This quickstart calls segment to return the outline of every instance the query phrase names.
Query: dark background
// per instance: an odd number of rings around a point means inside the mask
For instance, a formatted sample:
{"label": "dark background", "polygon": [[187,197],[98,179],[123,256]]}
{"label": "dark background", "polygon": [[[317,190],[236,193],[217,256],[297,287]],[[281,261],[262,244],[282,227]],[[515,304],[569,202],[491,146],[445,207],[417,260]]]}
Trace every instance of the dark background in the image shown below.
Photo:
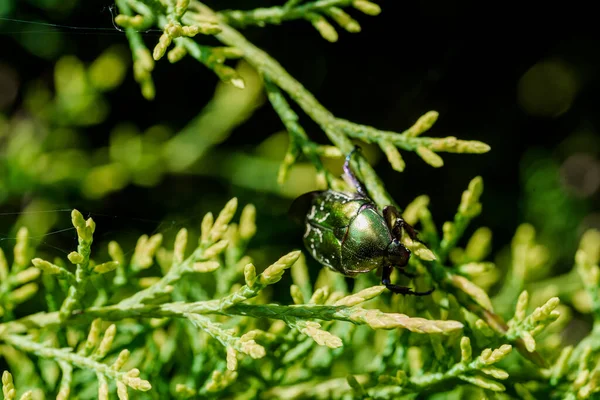
{"label": "dark background", "polygon": [[[403,153],[408,168],[401,174],[392,170],[383,158],[375,167],[393,197],[402,206],[423,192],[432,198],[431,209],[438,223],[451,218],[470,179],[479,174],[484,178],[483,212],[476,224],[488,226],[495,232],[494,243],[501,246],[509,242],[516,226],[528,218],[523,212],[522,161],[527,151],[537,148],[560,164],[567,156],[560,145],[574,133],[584,130],[597,138],[598,76],[600,39],[586,36],[556,37],[545,33],[511,34],[509,21],[505,21],[503,32],[495,25],[475,27],[473,8],[444,1],[406,1],[381,0],[382,14],[376,18],[349,11],[362,25],[362,32],[354,35],[341,30],[338,43],[325,42],[307,21],[291,21],[279,26],[244,29],[245,36],[276,59],[338,117],[388,130],[403,131],[428,110],[439,110],[440,118],[429,134],[440,137],[450,136],[487,142],[493,150],[483,155],[441,154],[446,165],[435,170],[413,154]],[[298,232],[280,221],[289,200],[237,188],[217,179],[189,176],[168,176],[155,188],[131,187],[98,201],[86,201],[66,194],[62,200],[67,207],[77,206],[102,219],[109,231],[128,228],[133,224],[146,231],[179,225],[179,221],[164,221],[175,207],[183,216],[207,196],[225,199],[232,195],[240,197],[241,203],[254,202],[259,207],[259,226],[265,226],[254,242],[257,247],[277,240],[281,246],[301,246]],[[183,127],[210,98],[217,80],[212,72],[188,58],[175,65],[159,61],[153,74],[158,94],[154,102],[144,101],[130,71],[121,88],[107,94],[112,109],[108,121],[85,130],[92,147],[106,145],[109,130],[119,121],[129,120],[142,128],[162,122],[176,129]],[[91,61],[112,44],[127,42],[123,32],[44,28],[28,24],[2,21],[0,25],[1,62],[15,69],[21,84],[41,77],[51,85],[54,60],[62,54],[74,54],[84,61]],[[19,0],[7,17],[89,28],[112,28],[110,2],[96,0],[81,2],[65,12],[56,3]],[[219,147],[249,150],[283,127],[268,102]],[[59,42],[58,53],[41,58],[24,49],[23,42],[28,30],[43,30],[27,37]],[[206,4],[238,7],[280,5],[283,1],[213,1]],[[307,123],[309,136],[325,144],[327,138],[312,125]],[[598,190],[583,200],[589,208],[598,210]],[[20,97],[3,108],[7,115],[20,111]],[[158,34],[148,33],[144,38],[150,49],[158,39]],[[172,99],[193,97],[194,101],[181,102]],[[591,146],[590,151],[597,158],[598,149]],[[17,211],[19,202],[6,207]]]}

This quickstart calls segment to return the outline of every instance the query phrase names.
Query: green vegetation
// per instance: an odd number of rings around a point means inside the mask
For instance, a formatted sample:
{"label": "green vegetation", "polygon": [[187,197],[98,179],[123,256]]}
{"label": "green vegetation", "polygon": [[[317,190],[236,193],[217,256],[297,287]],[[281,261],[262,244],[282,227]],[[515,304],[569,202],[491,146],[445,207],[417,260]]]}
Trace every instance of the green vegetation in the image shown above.
{"label": "green vegetation", "polygon": [[[323,268],[313,280],[303,252],[295,249],[265,262],[266,252],[254,257],[250,248],[258,233],[277,242],[269,227],[257,225],[255,206],[230,199],[216,216],[210,212],[177,231],[173,238],[156,232],[139,236],[132,252],[119,240],[97,241],[96,222],[74,209],[70,213],[78,244],[64,257],[49,258],[37,241],[57,225],[58,212],[40,213],[58,206],[49,195],[34,198],[20,218],[14,246],[0,249],[0,358],[7,368],[2,377],[4,399],[128,398],[153,399],[175,398],[390,399],[402,398],[579,399],[595,398],[600,389],[600,231],[589,229],[581,236],[572,273],[550,276],[551,249],[538,241],[534,225],[518,225],[502,266],[491,260],[491,229],[472,226],[482,211],[483,178],[474,176],[460,199],[431,199],[423,194],[402,208],[406,222],[417,227],[426,246],[403,234],[402,241],[413,253],[407,270],[417,276],[409,283],[418,290],[437,288],[427,297],[396,296],[385,290],[374,273],[357,276],[352,289],[342,276]],[[202,159],[253,113],[264,93],[288,134],[287,150],[281,163],[253,156],[259,168],[277,171],[268,177],[273,183],[250,182],[249,188],[288,197],[316,188],[349,189],[345,182],[327,169],[327,161],[341,159],[357,141],[376,145],[398,173],[407,168],[401,152],[413,152],[436,169],[445,165],[439,153],[486,153],[491,147],[478,141],[423,136],[434,126],[439,114],[430,110],[403,132],[389,132],[336,117],[269,55],[250,42],[238,29],[306,19],[328,42],[339,38],[333,23],[350,32],[360,32],[360,25],[346,10],[376,17],[382,10],[370,0],[290,0],[280,6],[243,11],[216,11],[195,0],[118,0],[115,22],[125,30],[132,54],[134,76],[146,100],[161,99],[152,76],[157,61],[175,63],[189,56],[214,72],[221,81],[206,109],[178,133],[156,124],[142,132],[125,123],[112,129],[109,145],[91,150],[78,130],[102,124],[109,111],[108,93],[126,80],[127,53],[121,48],[109,48],[89,65],[72,56],[60,58],[55,67],[54,91],[38,83],[23,97],[30,119],[1,117],[3,181],[0,186],[0,201],[6,203],[34,191],[72,193],[92,201],[104,198],[132,184],[152,189],[167,175],[202,169]],[[353,166],[379,207],[396,203],[365,157],[359,156]],[[575,310],[594,323],[578,343],[565,343],[563,336]],[[456,201],[455,218],[445,222],[435,219],[429,203]],[[231,181],[248,156],[237,153],[216,174]],[[313,142],[298,111],[302,111],[325,133],[331,144]],[[307,180],[286,189],[292,169],[305,160],[311,165]],[[141,32],[161,29],[150,51]],[[193,97],[181,96],[170,101],[191,102]]]}

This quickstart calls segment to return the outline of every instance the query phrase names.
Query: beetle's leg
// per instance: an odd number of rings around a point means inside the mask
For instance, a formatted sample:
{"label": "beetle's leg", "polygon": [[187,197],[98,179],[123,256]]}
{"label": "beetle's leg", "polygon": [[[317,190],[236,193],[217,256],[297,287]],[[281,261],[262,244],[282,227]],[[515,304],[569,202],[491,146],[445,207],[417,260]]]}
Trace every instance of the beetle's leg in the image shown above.
{"label": "beetle's leg", "polygon": [[384,266],[382,273],[382,284],[386,286],[386,288],[394,293],[408,295],[423,296],[428,295],[434,291],[434,289],[430,289],[429,291],[423,292],[415,292],[410,288],[392,284],[390,278],[392,270],[392,266]]}
{"label": "beetle's leg", "polygon": [[351,169],[350,164],[351,158],[354,153],[361,150],[359,146],[355,146],[355,147],[347,156],[344,163],[343,168],[345,174],[350,182],[356,189],[359,194],[364,197],[368,198],[367,190],[366,189]]}
{"label": "beetle's leg", "polygon": [[418,235],[415,229],[403,219],[397,209],[393,206],[386,206],[383,210],[383,214],[389,228],[394,236],[399,239],[401,235],[401,230],[404,229],[408,234],[412,240],[420,241],[417,236]]}
{"label": "beetle's leg", "polygon": [[415,278],[419,275],[411,273],[410,273],[405,270],[402,268],[397,268],[397,271],[404,276],[408,277],[409,278]]}

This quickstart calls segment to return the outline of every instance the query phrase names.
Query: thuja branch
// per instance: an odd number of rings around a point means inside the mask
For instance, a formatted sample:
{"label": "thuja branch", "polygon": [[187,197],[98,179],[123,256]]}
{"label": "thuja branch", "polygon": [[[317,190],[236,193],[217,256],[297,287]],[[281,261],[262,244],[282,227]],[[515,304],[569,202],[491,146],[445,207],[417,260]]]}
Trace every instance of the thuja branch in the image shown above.
{"label": "thuja branch", "polygon": [[[348,153],[353,149],[353,145],[349,138],[339,129],[335,116],[319,103],[317,99],[286,71],[277,61],[245,39],[239,32],[225,24],[221,24],[223,31],[216,37],[225,44],[238,48],[244,53],[244,58],[259,71],[287,93],[314,121],[318,123],[333,143],[344,153]],[[382,183],[366,179],[367,188],[375,200],[384,204],[393,204],[392,200],[385,190]],[[375,173],[365,161],[360,166],[363,173],[368,172]],[[203,6],[203,10],[210,12],[208,8]]]}
{"label": "thuja branch", "polygon": [[39,343],[30,340],[25,337],[16,335],[7,335],[3,337],[4,341],[24,351],[32,353],[45,358],[64,361],[82,368],[89,369],[107,375],[116,380],[124,373],[113,370],[110,366],[99,362],[92,359],[70,351],[66,349],[61,349],[51,348]]}
{"label": "thuja branch", "polygon": [[[345,7],[357,3],[356,9],[361,6],[361,1],[349,0],[319,0],[291,7],[287,5],[275,7],[263,8],[258,8],[246,11],[234,10],[222,12],[222,15],[229,25],[242,27],[248,25],[280,24],[282,22],[289,20],[302,19],[306,18],[311,13],[323,12],[335,7]],[[371,14],[375,15],[380,12],[380,8],[372,2],[373,8]],[[362,3],[368,3],[364,0]]]}
{"label": "thuja branch", "polygon": [[444,372],[427,373],[419,376],[414,376],[407,379],[406,375],[402,373],[397,377],[385,377],[383,381],[388,380],[394,385],[382,385],[369,390],[370,397],[376,399],[380,398],[384,399],[412,392],[419,392],[448,380],[459,379],[488,390],[499,392],[504,391],[505,387],[494,379],[507,379],[509,375],[503,370],[493,366],[504,359],[511,351],[511,345],[503,345],[496,349],[487,348],[476,358],[472,360],[472,349],[468,337],[464,337],[461,341],[461,361],[455,364]]}
{"label": "thuja branch", "polygon": [[290,148],[281,166],[278,179],[282,183],[285,179],[288,168],[296,161],[301,151],[314,164],[320,174],[324,174],[328,184],[331,186],[333,182],[331,175],[325,169],[318,155],[318,146],[309,139],[305,131],[298,121],[298,116],[292,109],[282,93],[277,86],[267,78],[265,78],[265,86],[268,96],[270,102],[288,131],[290,136]]}
{"label": "thuja branch", "polygon": [[90,266],[90,259],[91,247],[95,225],[94,221],[90,218],[85,220],[79,211],[74,209],[71,215],[73,224],[77,231],[78,235],[78,247],[76,252],[71,252],[68,257],[71,262],[76,265],[75,279],[69,289],[68,294],[61,307],[60,312],[61,319],[66,319],[79,303],[84,294],[89,275],[93,272]]}
{"label": "thuja branch", "polygon": [[[440,321],[409,317],[403,314],[395,313],[385,313],[375,309],[365,309],[361,307],[310,305],[279,305],[273,304],[257,305],[241,303],[229,306],[218,299],[189,303],[169,303],[158,305],[135,305],[127,306],[115,305],[103,307],[94,307],[74,312],[68,323],[73,324],[87,323],[97,318],[101,318],[107,321],[114,321],[137,317],[154,318],[167,317],[188,318],[187,314],[244,316],[284,320],[289,317],[330,321],[334,320],[348,322],[358,325],[367,325],[374,329],[385,329],[404,328],[417,333],[449,333],[462,329],[463,325],[457,321]],[[56,312],[35,314],[15,321],[0,324],[0,336],[9,333],[20,333],[25,332],[29,329],[37,329],[63,325]]]}
{"label": "thuja branch", "polygon": [[337,41],[338,35],[335,27],[330,23],[329,18],[342,28],[349,32],[354,33],[362,31],[359,23],[341,8],[351,6],[365,14],[373,16],[377,15],[382,11],[378,5],[367,0],[320,0],[299,4],[302,0],[289,0],[282,6],[278,7],[262,8],[246,11],[225,11],[221,13],[230,25],[241,27],[248,25],[254,25],[263,26],[268,23],[273,24],[279,24],[288,20],[304,19],[311,23],[323,38],[331,42]]}
{"label": "thuja branch", "polygon": [[[444,151],[455,152],[482,153],[489,150],[489,145],[476,141],[464,141],[451,137],[438,139],[417,136],[430,128],[438,114],[426,114],[427,118],[419,120],[414,126],[401,134],[385,131],[337,118],[330,112],[305,88],[295,79],[273,58],[250,42],[239,32],[227,24],[225,18],[198,2],[192,2],[202,15],[190,12],[184,16],[183,21],[192,24],[199,18],[203,18],[206,14],[220,19],[221,32],[215,36],[221,42],[240,51],[245,59],[267,78],[284,91],[316,122],[317,122],[333,143],[345,155],[354,148],[350,138],[355,138],[370,142],[376,142],[381,146],[392,163],[398,165],[398,169],[402,169],[402,162],[395,162],[401,157],[396,151],[390,151],[390,144],[403,149],[416,151],[425,161],[434,166],[441,166],[443,162],[436,152]],[[370,165],[361,158],[359,168],[370,194],[378,205],[383,206],[394,203]],[[283,111],[290,108],[280,102],[277,111],[281,117]],[[302,151],[308,151],[306,156],[311,157],[309,146],[303,146]]]}
{"label": "thuja branch", "polygon": [[[359,325],[367,325],[374,329],[385,329],[404,328],[417,333],[448,333],[462,329],[463,325],[456,321],[432,321],[421,318],[412,318],[403,314],[385,313],[375,309],[369,311],[356,305],[370,296],[363,292],[341,299],[337,306],[325,306],[309,304],[286,306],[272,304],[260,305],[244,303],[260,294],[264,288],[280,281],[284,272],[296,262],[300,255],[300,251],[293,251],[278,259],[261,273],[257,275],[254,265],[249,262],[244,269],[245,285],[223,298],[189,303],[179,302],[163,304],[144,304],[140,301],[130,301],[134,296],[118,304],[104,307],[93,307],[76,311],[70,316],[69,323],[89,322],[91,319],[100,318],[104,320],[119,320],[135,317],[145,317],[149,318],[172,317],[191,319],[197,324],[208,326],[205,319],[190,318],[194,315],[207,314],[214,314],[286,320],[293,318],[308,320],[314,319],[328,321],[335,320],[349,322]],[[0,325],[0,337],[9,333],[20,333],[28,330],[60,325],[65,321],[56,313],[41,313]],[[204,219],[200,244],[209,243],[221,237],[235,210],[235,201],[226,205],[213,225],[210,217]],[[148,295],[162,293],[163,285],[162,280],[154,285],[160,289],[153,291],[143,291],[144,295],[138,298],[142,300],[152,298]],[[183,247],[176,242],[176,248]],[[177,264],[171,270],[180,268]],[[207,264],[202,261],[198,266]],[[373,292],[380,293],[381,289]]]}
{"label": "thuja branch", "polygon": [[84,347],[76,353],[70,348],[55,348],[46,343],[37,343],[26,336],[14,335],[3,335],[2,340],[23,352],[35,354],[40,357],[56,361],[61,367],[63,371],[63,384],[61,384],[61,390],[57,398],[63,399],[69,397],[72,372],[72,366],[91,371],[95,373],[99,380],[98,399],[108,399],[108,385],[107,378],[116,382],[117,392],[120,399],[128,399],[127,387],[139,391],[149,391],[152,386],[148,381],[140,378],[140,371],[136,368],[125,371],[121,371],[130,356],[130,351],[125,349],[120,352],[116,360],[110,365],[98,361],[106,357],[111,348],[114,341],[116,330],[115,325],[111,325],[105,332],[101,340],[99,330],[101,323],[99,319],[92,323],[89,335]]}
{"label": "thuja branch", "polygon": [[414,137],[414,128],[411,127],[400,134],[392,131],[384,131],[369,126],[357,124],[346,120],[338,119],[337,124],[349,137],[360,139],[366,142],[371,142],[378,143],[381,141],[387,141],[402,149],[410,151],[416,151],[421,147],[425,147],[435,152],[440,151],[454,153],[474,153],[472,154],[484,153],[490,150],[489,145],[478,141],[472,141],[460,140],[455,137],[438,138],[424,137]]}
{"label": "thuja branch", "polygon": [[[237,209],[237,199],[234,198],[225,205],[213,225],[212,214],[207,214],[204,219],[202,225],[203,235],[201,238],[199,247],[186,259],[172,266],[167,273],[156,283],[124,300],[119,303],[123,306],[127,306],[137,304],[157,297],[158,295],[168,293],[171,288],[171,284],[179,280],[185,273],[201,272],[205,269],[208,262],[223,251],[228,244],[226,240],[221,240],[227,228]],[[218,262],[214,267],[219,267]]]}

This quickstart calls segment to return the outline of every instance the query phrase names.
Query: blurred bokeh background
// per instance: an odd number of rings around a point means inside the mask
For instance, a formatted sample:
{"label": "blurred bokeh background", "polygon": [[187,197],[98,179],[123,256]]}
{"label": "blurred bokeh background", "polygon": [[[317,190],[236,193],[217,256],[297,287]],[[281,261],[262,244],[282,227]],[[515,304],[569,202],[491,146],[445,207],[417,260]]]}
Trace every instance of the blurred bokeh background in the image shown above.
{"label": "blurred bokeh background", "polygon": [[[180,226],[197,227],[204,212],[217,210],[232,196],[257,205],[259,231],[251,246],[257,259],[271,260],[289,249],[302,247],[300,230],[284,217],[293,197],[314,188],[314,170],[308,163],[296,165],[283,188],[276,184],[277,169],[287,147],[287,137],[275,112],[264,101],[259,81],[247,65],[232,63],[246,78],[249,87],[244,91],[220,84],[212,72],[188,57],[173,65],[162,59],[153,73],[157,97],[151,101],[144,99],[132,73],[130,51],[124,34],[112,27],[113,2],[98,0],[1,0],[0,25],[0,233],[4,239],[13,241],[15,224],[26,224],[40,243],[40,251],[57,257],[67,254],[76,240],[69,228],[68,210],[75,207],[97,220],[100,249],[109,240],[118,239],[130,250],[141,233],[175,234]],[[484,210],[471,229],[485,225],[493,230],[494,254],[502,254],[519,224],[526,221],[536,226],[539,241],[548,246],[554,275],[569,270],[580,234],[588,227],[600,228],[600,136],[598,132],[599,38],[571,35],[567,40],[544,35],[499,34],[495,29],[459,34],[459,28],[470,25],[471,10],[448,1],[378,1],[384,12],[376,18],[354,13],[363,28],[360,34],[341,32],[338,43],[326,43],[307,21],[243,30],[250,40],[267,51],[337,116],[388,130],[403,131],[430,109],[441,114],[430,135],[486,141],[493,149],[485,155],[442,154],[446,165],[436,170],[412,154],[403,153],[407,164],[405,173],[394,172],[376,148],[367,148],[367,155],[397,203],[404,206],[420,193],[430,195],[432,212],[439,225],[451,218],[470,179],[479,174],[485,181]],[[240,1],[207,1],[218,9],[281,5],[283,1]],[[325,135],[306,118],[302,119],[310,137],[325,144]],[[155,31],[143,35],[150,49],[160,36]],[[340,174],[341,160],[327,160],[327,167]]]}

